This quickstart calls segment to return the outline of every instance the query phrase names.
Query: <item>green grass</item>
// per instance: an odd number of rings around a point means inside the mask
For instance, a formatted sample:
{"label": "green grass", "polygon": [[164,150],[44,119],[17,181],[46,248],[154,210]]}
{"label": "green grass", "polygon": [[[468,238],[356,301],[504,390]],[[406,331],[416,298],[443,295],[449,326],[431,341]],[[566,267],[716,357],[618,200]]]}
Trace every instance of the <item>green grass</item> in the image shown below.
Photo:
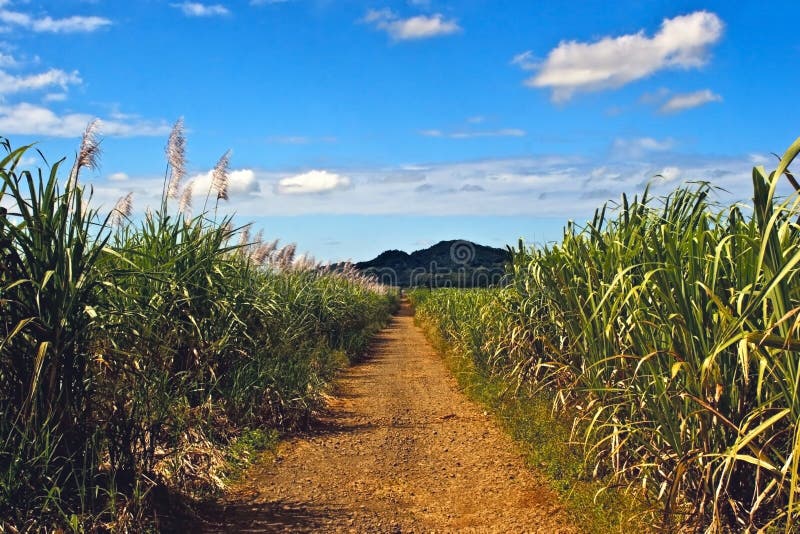
{"label": "green grass", "polygon": [[261,453],[275,451],[280,439],[280,433],[274,429],[258,429],[243,428],[241,435],[226,449],[225,458],[227,465],[225,469],[225,478],[231,482],[239,480],[246,470],[258,457]]}

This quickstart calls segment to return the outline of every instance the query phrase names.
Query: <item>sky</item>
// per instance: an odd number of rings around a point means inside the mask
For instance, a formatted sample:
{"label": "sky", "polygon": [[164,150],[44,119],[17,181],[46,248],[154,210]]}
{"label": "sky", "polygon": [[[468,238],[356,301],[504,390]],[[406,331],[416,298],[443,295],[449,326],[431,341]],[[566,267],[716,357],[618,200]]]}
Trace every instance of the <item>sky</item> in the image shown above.
{"label": "sky", "polygon": [[520,237],[533,246],[557,240],[567,220],[586,221],[603,202],[639,193],[648,185],[660,195],[690,181],[706,180],[721,188],[719,201],[750,198],[752,166],[775,167],[774,153],[782,153],[800,134],[800,33],[796,32],[800,3],[741,1],[536,2],[528,0],[216,0],[197,2],[174,0],[72,0],[46,1],[0,0],[0,134],[17,146],[36,142],[48,162],[31,155],[24,163],[43,167],[65,156],[71,165],[87,122],[99,118],[102,154],[100,169],[82,174],[82,183],[93,188],[93,204],[107,210],[132,191],[135,214],[160,203],[166,165],[164,151],[171,126],[182,116],[186,127],[188,184],[193,188],[195,213],[202,210],[212,167],[230,149],[230,199],[219,208],[253,227],[324,260],[368,260],[386,249],[416,250],[445,239],[467,239],[493,246],[515,244]]}

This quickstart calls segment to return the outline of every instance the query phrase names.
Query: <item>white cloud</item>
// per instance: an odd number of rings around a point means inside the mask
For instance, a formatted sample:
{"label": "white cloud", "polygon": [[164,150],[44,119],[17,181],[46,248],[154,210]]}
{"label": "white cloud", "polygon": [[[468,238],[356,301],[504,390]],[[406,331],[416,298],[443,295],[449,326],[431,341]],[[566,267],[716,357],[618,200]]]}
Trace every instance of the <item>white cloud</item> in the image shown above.
{"label": "white cloud", "polygon": [[111,20],[96,16],[72,16],[61,19],[54,19],[48,16],[41,19],[33,20],[31,28],[37,32],[64,33],[87,32],[91,32],[111,24]]}
{"label": "white cloud", "polygon": [[125,181],[129,180],[129,175],[123,172],[117,172],[111,174],[106,178],[110,181],[118,182]]}
{"label": "white cloud", "polygon": [[528,50],[518,54],[513,57],[510,64],[517,65],[526,70],[533,70],[539,68],[541,64],[541,61],[537,60],[534,55],[532,51]]}
{"label": "white cloud", "polygon": [[[296,193],[322,192],[336,187],[334,179],[322,185],[316,180],[304,177],[296,180],[283,178],[280,173],[256,173],[262,185],[260,194],[233,203],[228,209],[244,216],[264,214],[265,206],[270,215],[338,214],[467,215],[529,215],[587,220],[596,208],[607,200],[618,200],[623,192],[631,196],[642,192],[646,183],[651,183],[651,193],[656,196],[667,192],[688,180],[708,180],[732,193],[731,198],[719,191],[720,198],[746,199],[751,193],[748,186],[752,165],[748,156],[724,158],[683,155],[666,150],[649,152],[643,159],[618,161],[609,158],[566,156],[553,156],[475,161],[422,165],[418,171],[408,171],[408,166],[331,170],[327,174],[348,177],[349,187],[335,195],[289,194],[281,185]],[[397,174],[404,174],[409,179],[396,180]],[[426,195],[416,191],[421,186]]]}
{"label": "white cloud", "polygon": [[714,93],[709,89],[689,93],[681,94],[677,94],[673,96],[660,107],[660,112],[667,113],[678,112],[700,106],[709,103],[722,101],[722,97]]}
{"label": "white cloud", "polygon": [[59,69],[51,69],[41,73],[20,76],[8,74],[7,72],[0,70],[0,95],[40,89],[53,86],[57,86],[66,89],[70,85],[80,84],[82,81],[77,71],[69,73]]}
{"label": "white cloud", "polygon": [[443,137],[453,139],[467,139],[491,137],[522,137],[526,135],[525,130],[514,128],[506,128],[504,129],[485,131],[465,131],[445,132],[436,129],[424,130],[420,131],[419,134],[427,137]]}
{"label": "white cloud", "polygon": [[273,136],[268,138],[268,143],[280,144],[299,145],[303,145],[311,143],[311,138],[306,136]]}
{"label": "white cloud", "polygon": [[361,22],[373,25],[377,29],[384,31],[394,40],[417,40],[452,34],[460,32],[462,29],[454,19],[445,19],[443,15],[437,13],[429,15],[419,15],[403,19],[389,9],[374,10],[369,9]]}
{"label": "white cloud", "polygon": [[[659,196],[688,181],[705,180],[730,192],[718,191],[713,193],[714,199],[723,202],[745,200],[752,195],[750,175],[753,165],[766,159],[747,153],[736,157],[724,157],[682,154],[669,150],[647,152],[642,159],[615,160],[608,157],[546,156],[439,163],[405,164],[396,166],[331,169],[297,176],[285,171],[253,171],[254,177],[245,180],[247,194],[232,196],[231,201],[219,205],[220,213],[235,214],[246,221],[252,217],[314,214],[409,215],[521,215],[575,220],[579,223],[590,219],[594,210],[608,200],[618,201],[623,191],[629,198],[642,192],[649,182],[652,196]],[[136,209],[143,212],[147,206],[158,207],[164,177],[154,175],[146,178],[134,177],[122,183],[97,180],[94,200],[112,206],[120,196],[132,190],[137,197]],[[208,182],[197,187],[196,194],[204,197],[208,190]],[[340,188],[335,194],[289,194],[294,193],[320,193]],[[428,195],[415,191],[421,184]],[[767,164],[776,164],[774,159],[766,158]]]}
{"label": "white cloud", "polygon": [[65,101],[68,95],[65,93],[49,93],[43,96],[43,102],[56,102]]}
{"label": "white cloud", "polygon": [[223,16],[231,14],[230,12],[225,6],[218,4],[208,5],[195,2],[183,2],[176,4],[171,4],[171,6],[181,10],[186,16],[199,17]]}
{"label": "white cloud", "polygon": [[323,170],[313,170],[305,173],[281,179],[277,184],[276,191],[280,194],[292,195],[299,194],[313,194],[326,192],[346,188],[350,186],[350,178],[341,175]]}
{"label": "white cloud", "polygon": [[526,70],[536,70],[536,74],[525,82],[529,87],[550,88],[552,101],[560,102],[568,100],[577,92],[586,92],[619,87],[667,68],[699,68],[707,62],[708,48],[720,39],[723,31],[723,23],[716,14],[705,11],[699,11],[686,15],[664,20],[658,32],[650,38],[642,32],[614,37],[605,37],[595,42],[564,41],[551,51],[542,63],[535,62],[531,52],[520,53],[511,61]]}
{"label": "white cloud", "polygon": [[643,137],[639,138],[619,138],[615,139],[612,145],[612,156],[623,159],[633,159],[640,158],[652,152],[665,152],[675,147],[675,140],[669,138],[662,140],[658,140],[651,137]]}
{"label": "white cloud", "polygon": [[[252,169],[240,169],[228,171],[228,192],[230,196],[242,195],[259,192],[259,185]],[[213,179],[213,170],[207,171],[209,172],[197,174],[189,178],[187,182],[191,181],[192,195],[205,197],[210,192]]]}
{"label": "white cloud", "polygon": [[318,143],[337,143],[337,137],[333,136],[328,136],[316,137],[297,135],[287,135],[285,136],[272,136],[267,138],[267,142],[273,144],[304,145]]}
{"label": "white cloud", "polygon": [[17,65],[17,60],[11,55],[0,52],[0,67],[13,67]]}
{"label": "white cloud", "polygon": [[452,132],[449,136],[454,139],[465,139],[485,137],[522,137],[526,135],[525,130],[514,128],[507,128],[504,129],[488,131]]}
{"label": "white cloud", "polygon": [[677,180],[681,175],[682,171],[679,167],[671,166],[667,166],[660,170],[656,175],[661,178],[662,181],[667,182],[673,182]]}
{"label": "white cloud", "polygon": [[[6,134],[35,135],[58,137],[81,137],[88,123],[96,117],[92,115],[83,113],[70,113],[59,115],[50,109],[30,103],[20,103],[12,105],[0,105],[0,130]],[[171,129],[169,125],[163,121],[157,122],[137,120],[127,122],[101,119],[99,126],[101,134],[111,136],[131,137],[136,136],[156,136],[167,135]]]}
{"label": "white cloud", "polygon": [[36,32],[45,33],[65,33],[92,32],[113,24],[110,20],[102,17],[94,16],[72,16],[59,19],[55,19],[49,16],[45,16],[41,18],[36,18],[26,13],[1,9],[8,3],[0,4],[0,22],[10,25],[19,26]]}

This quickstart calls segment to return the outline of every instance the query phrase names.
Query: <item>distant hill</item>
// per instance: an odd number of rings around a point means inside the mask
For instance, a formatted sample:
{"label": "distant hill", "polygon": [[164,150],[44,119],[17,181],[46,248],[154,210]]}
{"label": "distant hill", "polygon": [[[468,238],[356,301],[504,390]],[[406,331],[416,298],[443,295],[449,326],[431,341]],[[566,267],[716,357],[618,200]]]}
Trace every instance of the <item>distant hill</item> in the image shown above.
{"label": "distant hill", "polygon": [[483,287],[500,283],[504,273],[505,264],[511,259],[507,250],[480,245],[464,240],[450,240],[440,242],[428,248],[410,253],[398,250],[387,250],[372,260],[353,264],[359,271],[377,276],[383,283],[404,287]]}

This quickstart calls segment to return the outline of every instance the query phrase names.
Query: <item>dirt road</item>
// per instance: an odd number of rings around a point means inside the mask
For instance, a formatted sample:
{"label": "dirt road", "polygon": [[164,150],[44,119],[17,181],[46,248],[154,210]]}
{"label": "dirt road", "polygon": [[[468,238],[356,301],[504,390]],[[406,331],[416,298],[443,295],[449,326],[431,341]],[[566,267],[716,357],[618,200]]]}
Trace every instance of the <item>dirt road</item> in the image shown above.
{"label": "dirt road", "polygon": [[577,533],[552,491],[525,466],[511,439],[500,431],[489,416],[462,395],[437,354],[415,326],[407,305],[402,311],[376,339],[370,359],[346,371],[339,381],[328,412],[314,430],[281,445],[276,456],[269,456],[253,467],[222,503],[218,512],[204,527],[207,532],[510,532]]}

